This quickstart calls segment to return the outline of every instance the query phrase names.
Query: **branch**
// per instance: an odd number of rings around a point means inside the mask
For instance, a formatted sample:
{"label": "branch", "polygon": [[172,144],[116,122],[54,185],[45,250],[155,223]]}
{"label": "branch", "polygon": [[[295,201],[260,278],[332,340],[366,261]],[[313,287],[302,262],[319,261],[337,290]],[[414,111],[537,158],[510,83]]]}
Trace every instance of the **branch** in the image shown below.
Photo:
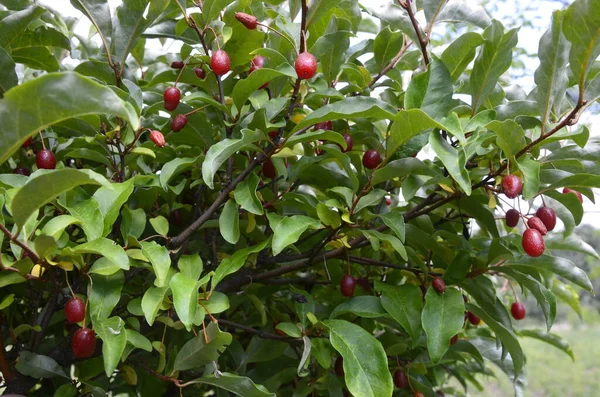
{"label": "branch", "polygon": [[[349,261],[360,264],[381,267],[385,267],[392,268],[409,271],[413,273],[420,274],[426,273],[420,269],[414,268],[398,265],[383,261],[362,257],[351,255],[348,256]],[[427,274],[436,275],[442,275],[440,274],[431,272]]]}
{"label": "branch", "polygon": [[396,66],[402,56],[406,51],[413,43],[411,40],[407,40],[399,51],[397,55],[393,58],[387,66],[383,68],[379,74],[372,79],[368,86],[370,88],[382,77],[388,72]]}
{"label": "branch", "polygon": [[301,342],[301,340],[285,336],[281,336],[273,334],[259,330],[240,324],[227,320],[222,319],[218,319],[218,324],[227,327],[231,328],[238,329],[251,333],[260,337],[260,338],[280,341],[283,342],[295,344]]}
{"label": "branch", "polygon": [[417,20],[416,19],[410,3],[412,0],[398,0],[400,6],[406,10],[408,14],[418,39],[421,51],[423,55],[424,62],[426,66],[429,65],[430,61],[429,56],[427,50],[427,39],[423,37],[421,33],[421,29]]}
{"label": "branch", "polygon": [[42,262],[45,267],[46,263],[44,259],[44,261],[30,248],[25,244],[19,240],[18,241],[17,235],[13,235],[4,225],[0,224],[0,229],[11,241],[24,250],[31,259],[37,264],[42,264]]}

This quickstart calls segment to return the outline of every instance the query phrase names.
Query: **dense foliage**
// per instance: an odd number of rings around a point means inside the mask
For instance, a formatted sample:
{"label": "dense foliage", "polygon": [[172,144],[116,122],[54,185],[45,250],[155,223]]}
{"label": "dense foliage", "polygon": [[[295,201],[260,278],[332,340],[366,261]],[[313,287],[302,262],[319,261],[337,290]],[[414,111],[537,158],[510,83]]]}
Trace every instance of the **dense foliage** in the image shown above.
{"label": "dense foliage", "polygon": [[[525,359],[518,337],[536,337],[572,355],[567,343],[551,332],[558,299],[579,310],[578,289],[594,292],[588,276],[573,261],[553,255],[554,250],[577,252],[597,261],[598,253],[573,232],[584,216],[582,200],[594,200],[592,188],[600,187],[600,157],[586,126],[576,126],[582,112],[600,99],[600,0],[578,0],[554,15],[539,44],[539,64],[531,93],[511,84],[508,76],[519,29],[507,29],[472,1],[450,0],[393,1],[381,8],[351,0],[203,0],[125,0],[113,11],[106,0],[70,0],[92,24],[89,36],[75,34],[75,21],[27,0],[0,0],[0,225],[2,245],[0,280],[0,365],[5,391],[35,396],[116,395],[162,396],[237,395],[246,397],[293,396],[370,397],[464,395],[468,387],[483,387],[479,378],[495,363],[513,380],[518,397],[526,390]],[[547,330],[514,327],[528,313],[519,300],[533,296],[542,311]],[[182,46],[177,53],[167,52],[174,40]]]}

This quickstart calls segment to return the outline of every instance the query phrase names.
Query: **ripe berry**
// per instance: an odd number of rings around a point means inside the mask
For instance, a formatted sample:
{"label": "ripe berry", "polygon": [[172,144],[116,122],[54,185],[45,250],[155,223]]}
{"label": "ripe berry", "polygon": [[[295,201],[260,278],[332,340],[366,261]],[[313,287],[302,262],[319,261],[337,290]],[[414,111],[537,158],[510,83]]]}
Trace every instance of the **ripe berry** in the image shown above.
{"label": "ripe berry", "polygon": [[583,202],[583,197],[581,193],[577,191],[573,190],[569,188],[564,188],[563,190],[563,194],[574,193],[577,197],[582,204]]}
{"label": "ripe berry", "polygon": [[356,280],[353,276],[349,274],[345,274],[342,278],[340,282],[340,289],[343,296],[348,297],[352,297],[355,291],[356,285]]}
{"label": "ripe berry", "polygon": [[382,161],[380,153],[376,150],[371,149],[371,150],[366,151],[363,156],[362,162],[364,167],[370,169],[375,169],[381,162]]}
{"label": "ripe berry", "polygon": [[402,388],[407,388],[409,385],[408,379],[405,372],[399,369],[398,369],[394,372],[393,379],[394,384],[397,388],[404,389]]}
{"label": "ripe berry", "polygon": [[513,209],[509,209],[506,213],[505,222],[508,227],[514,227],[518,225],[520,217],[520,213],[517,210]]}
{"label": "ripe berry", "polygon": [[262,173],[265,177],[270,178],[275,178],[276,174],[276,170],[273,163],[271,159],[270,158],[263,162],[262,167]]}
{"label": "ripe berry", "polygon": [[213,71],[216,75],[221,76],[229,72],[230,70],[230,58],[227,52],[223,50],[218,50],[212,53],[210,60],[210,66]]}
{"label": "ripe berry", "polygon": [[523,184],[520,178],[515,175],[507,175],[502,179],[502,183],[503,191],[506,196],[510,198],[516,198],[520,194],[522,190]]}
{"label": "ripe berry", "polygon": [[31,174],[30,170],[24,167],[18,167],[14,169],[13,173],[16,174],[21,175],[28,176]]}
{"label": "ripe berry", "polygon": [[195,69],[194,67],[194,72],[196,75],[198,77],[203,80],[206,76],[206,73],[204,69],[200,67],[196,67]]}
{"label": "ripe berry", "polygon": [[21,146],[22,148],[26,148],[30,146],[32,143],[32,137],[29,137]]}
{"label": "ripe berry", "polygon": [[173,132],[178,132],[182,130],[186,125],[188,121],[188,120],[187,116],[183,114],[178,114],[173,120],[171,126],[171,130],[175,131]]}
{"label": "ripe berry", "polygon": [[386,200],[386,205],[389,206],[393,203],[392,202],[391,198],[386,197],[385,202]]}
{"label": "ripe berry", "polygon": [[314,76],[317,70],[317,60],[313,55],[308,52],[303,53],[299,54],[295,62],[295,69],[299,79],[309,79]]}
{"label": "ripe berry", "polygon": [[477,316],[471,312],[469,311],[467,315],[469,322],[473,325],[479,325],[481,321],[481,319]]}
{"label": "ripe berry", "polygon": [[40,151],[36,154],[36,164],[38,168],[43,169],[55,169],[56,165],[56,159],[54,154],[52,151],[44,149]]}
{"label": "ripe berry", "polygon": [[336,360],[335,362],[334,369],[335,374],[339,377],[344,377],[345,373],[344,372],[343,363],[343,359],[340,355]]}
{"label": "ripe berry", "polygon": [[442,277],[441,277],[438,276],[434,278],[432,282],[432,287],[439,293],[444,293],[446,289],[446,285]]}
{"label": "ripe berry", "polygon": [[533,216],[535,217],[531,217],[528,221],[527,224],[530,228],[538,230],[543,236],[547,233],[547,229],[541,219],[536,216]]}
{"label": "ripe berry", "polygon": [[88,328],[80,328],[74,333],[72,341],[72,351],[76,358],[86,358],[92,356],[96,349],[96,338],[95,334],[93,330]]}
{"label": "ripe berry", "polygon": [[512,315],[515,320],[522,320],[526,315],[526,310],[523,304],[519,302],[514,302],[511,306],[511,313]]}
{"label": "ripe berry", "polygon": [[536,212],[536,216],[543,222],[547,230],[547,231],[551,231],[555,228],[556,222],[556,213],[552,208],[543,206],[539,208]]}
{"label": "ripe berry", "polygon": [[253,58],[251,62],[251,66],[248,73],[252,73],[257,70],[263,68],[265,57],[260,55],[258,55]]}
{"label": "ripe berry", "polygon": [[178,105],[181,97],[181,93],[179,89],[175,87],[168,87],[164,92],[163,96],[164,100],[164,105],[165,109],[171,111],[175,109]]}
{"label": "ripe berry", "polygon": [[523,233],[522,244],[523,248],[528,255],[533,257],[537,257],[543,254],[545,249],[545,245],[544,240],[542,234],[538,230],[534,229],[528,229]]}
{"label": "ripe berry", "polygon": [[343,136],[344,140],[346,143],[346,149],[345,149],[340,145],[338,143],[338,146],[343,153],[351,151],[353,147],[353,138],[348,134],[344,134]]}
{"label": "ripe berry", "polygon": [[184,66],[185,65],[183,61],[173,61],[170,65],[171,68],[176,69],[182,69]]}
{"label": "ripe berry", "polygon": [[65,306],[65,314],[66,318],[69,323],[77,323],[83,321],[85,317],[85,304],[82,299],[78,298],[71,298]]}
{"label": "ripe berry", "polygon": [[455,335],[451,338],[450,343],[451,345],[455,345],[458,341],[458,335],[459,334]]}
{"label": "ripe berry", "polygon": [[247,29],[252,30],[256,29],[257,25],[257,18],[254,16],[246,13],[240,12],[236,12],[235,14],[235,18],[244,25]]}
{"label": "ripe berry", "polygon": [[160,131],[154,130],[150,132],[150,138],[156,145],[160,147],[164,147],[166,143],[165,139],[163,135]]}
{"label": "ripe berry", "polygon": [[323,121],[325,122],[320,122],[314,125],[313,130],[333,130],[333,126],[332,121]]}

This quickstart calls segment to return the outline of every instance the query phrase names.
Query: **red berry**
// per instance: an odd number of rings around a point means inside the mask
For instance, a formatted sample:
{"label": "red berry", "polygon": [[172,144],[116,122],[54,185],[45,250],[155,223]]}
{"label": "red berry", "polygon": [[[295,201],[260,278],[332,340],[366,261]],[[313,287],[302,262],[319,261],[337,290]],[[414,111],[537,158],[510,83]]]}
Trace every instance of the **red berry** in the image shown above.
{"label": "red berry", "polygon": [[334,369],[335,374],[339,377],[344,377],[345,373],[344,372],[343,363],[343,359],[340,355],[336,360],[335,362]]}
{"label": "red berry", "polygon": [[263,68],[265,57],[260,55],[256,55],[251,61],[251,66],[248,73],[252,73],[257,70]]}
{"label": "red berry", "polygon": [[95,334],[93,330],[88,328],[80,328],[74,333],[72,341],[72,350],[75,357],[80,358],[87,358],[93,355],[96,349],[96,338]]}
{"label": "red berry", "polygon": [[542,234],[538,230],[534,229],[528,229],[523,233],[522,244],[523,248],[528,255],[533,257],[537,257],[543,254],[545,249],[545,245],[544,240]]}
{"label": "red berry", "polygon": [[83,321],[85,317],[85,304],[82,299],[78,298],[71,298],[65,306],[65,314],[66,318],[69,323],[77,323]]}
{"label": "red berry", "polygon": [[477,316],[471,312],[469,311],[467,315],[468,317],[469,322],[473,325],[479,325],[481,321],[481,319]]}
{"label": "red berry", "polygon": [[583,197],[581,193],[577,191],[573,190],[569,188],[564,188],[563,190],[563,194],[574,193],[577,197],[582,204],[583,202]]}
{"label": "red berry", "polygon": [[16,174],[21,175],[28,176],[31,174],[30,170],[24,167],[18,167],[14,169],[13,173]]}
{"label": "red berry", "polygon": [[175,87],[168,87],[164,92],[163,99],[164,97],[164,105],[165,109],[171,111],[175,109],[178,105],[181,97],[181,93],[179,89]]}
{"label": "red berry", "polygon": [[343,296],[348,297],[352,297],[355,291],[356,286],[357,282],[355,278],[351,275],[349,274],[345,274],[342,278],[340,282],[340,289]]}
{"label": "red berry", "polygon": [[517,210],[513,209],[509,209],[506,213],[505,222],[508,227],[514,227],[518,225],[520,217],[520,213]]}
{"label": "red berry", "polygon": [[348,134],[344,134],[343,136],[344,140],[346,143],[346,149],[342,148],[342,146],[338,144],[338,146],[343,153],[351,151],[353,147],[353,138]]}
{"label": "red berry", "polygon": [[387,197],[386,198],[386,205],[389,206],[393,203],[392,202],[391,198]]}
{"label": "red berry", "polygon": [[547,231],[551,231],[555,228],[556,224],[556,213],[552,208],[543,206],[539,208],[536,212],[536,216],[543,222],[547,230]]}
{"label": "red berry", "polygon": [[511,306],[511,311],[512,315],[515,320],[522,320],[526,315],[526,310],[523,304],[519,302],[514,302]]}
{"label": "red berry", "polygon": [[371,285],[369,280],[368,277],[362,277],[357,280],[358,285],[359,285],[367,292],[371,292]]}
{"label": "red berry", "polygon": [[439,293],[444,293],[446,289],[446,285],[442,277],[441,277],[438,276],[434,278],[432,282],[432,287]]}
{"label": "red berry", "polygon": [[223,50],[218,50],[212,53],[210,60],[210,66],[213,71],[216,75],[221,76],[229,72],[230,70],[230,58],[227,52]]}
{"label": "red berry", "polygon": [[376,150],[371,149],[371,150],[366,151],[363,156],[362,162],[364,167],[370,169],[374,169],[378,167],[382,160],[381,157],[380,153]]}
{"label": "red berry", "polygon": [[36,154],[36,164],[38,168],[43,169],[55,169],[56,165],[56,159],[54,154],[52,151],[44,149],[40,151]]}
{"label": "red berry", "polygon": [[263,162],[262,167],[262,174],[266,177],[271,179],[276,177],[276,170],[273,163],[271,159],[270,158]]}
{"label": "red berry", "polygon": [[254,16],[246,13],[240,12],[236,12],[235,14],[235,18],[244,25],[247,29],[252,30],[256,29],[257,25],[257,18]]}
{"label": "red berry", "polygon": [[520,194],[522,190],[523,184],[520,178],[515,175],[507,175],[502,179],[502,183],[503,191],[506,196],[510,198],[516,198]]}
{"label": "red berry", "polygon": [[394,372],[393,379],[394,384],[397,388],[404,389],[402,388],[407,388],[409,385],[408,378],[405,372],[399,369],[398,369]]}
{"label": "red berry", "polygon": [[455,345],[458,341],[458,335],[455,335],[451,338],[450,343],[451,345]]}
{"label": "red berry", "polygon": [[538,230],[543,236],[547,233],[547,229],[541,219],[536,216],[533,216],[535,217],[531,217],[528,221],[527,224],[530,228]]}
{"label": "red berry", "polygon": [[184,66],[185,65],[183,61],[173,61],[170,65],[171,68],[176,69],[182,69]]}
{"label": "red berry", "polygon": [[317,70],[317,60],[313,55],[308,52],[303,53],[299,54],[295,62],[295,69],[299,79],[309,79],[314,76]]}
{"label": "red berry", "polygon": [[160,131],[154,130],[150,132],[150,138],[156,145],[160,147],[164,147],[166,143],[164,136]]}
{"label": "red berry", "polygon": [[178,114],[173,120],[171,126],[171,130],[175,131],[173,132],[178,132],[182,130],[186,125],[188,121],[187,115],[183,114]]}
{"label": "red berry", "polygon": [[314,125],[313,130],[333,130],[333,125],[332,121],[323,121],[325,122],[320,122]]}
{"label": "red berry", "polygon": [[414,397],[423,397],[425,396],[421,393],[417,391],[414,392]]}
{"label": "red berry", "polygon": [[30,146],[32,143],[32,137],[28,137],[26,141],[21,145],[22,148],[26,148]]}
{"label": "red berry", "polygon": [[206,77],[206,73],[204,69],[200,67],[196,67],[195,69],[194,67],[194,72],[198,78],[203,79]]}

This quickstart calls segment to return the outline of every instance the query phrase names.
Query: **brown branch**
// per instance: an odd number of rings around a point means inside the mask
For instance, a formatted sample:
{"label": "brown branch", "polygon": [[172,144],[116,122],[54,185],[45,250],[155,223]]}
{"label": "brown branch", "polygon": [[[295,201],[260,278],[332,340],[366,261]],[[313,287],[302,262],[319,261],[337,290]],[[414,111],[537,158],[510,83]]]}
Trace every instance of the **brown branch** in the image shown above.
{"label": "brown branch", "polygon": [[395,67],[408,48],[414,43],[410,39],[404,43],[404,44],[396,56],[392,59],[388,65],[381,70],[379,74],[372,79],[368,86],[371,89],[375,83],[388,72]]}
{"label": "brown branch", "polygon": [[[427,273],[420,269],[403,266],[383,261],[362,257],[351,255],[348,256],[349,261],[360,264],[381,267],[396,268],[394,269],[405,270],[417,274]],[[427,274],[436,275],[442,275],[434,272],[430,272]]]}
{"label": "brown branch", "polygon": [[422,37],[420,25],[416,19],[410,3],[412,0],[398,0],[400,6],[406,10],[408,14],[418,39],[421,51],[423,55],[424,62],[426,66],[429,65],[430,61],[429,56],[427,50],[427,43],[428,45],[427,39]]}
{"label": "brown branch", "polygon": [[43,262],[41,259],[34,251],[25,244],[19,240],[18,241],[17,235],[13,235],[4,225],[0,224],[0,229],[11,241],[24,250],[27,254],[36,264],[41,264],[46,265],[45,259]]}
{"label": "brown branch", "polygon": [[283,342],[297,344],[302,340],[294,338],[285,336],[281,336],[259,330],[237,323],[227,320],[222,319],[218,319],[218,324],[230,328],[239,329],[253,334],[259,336],[260,338],[280,341]]}

